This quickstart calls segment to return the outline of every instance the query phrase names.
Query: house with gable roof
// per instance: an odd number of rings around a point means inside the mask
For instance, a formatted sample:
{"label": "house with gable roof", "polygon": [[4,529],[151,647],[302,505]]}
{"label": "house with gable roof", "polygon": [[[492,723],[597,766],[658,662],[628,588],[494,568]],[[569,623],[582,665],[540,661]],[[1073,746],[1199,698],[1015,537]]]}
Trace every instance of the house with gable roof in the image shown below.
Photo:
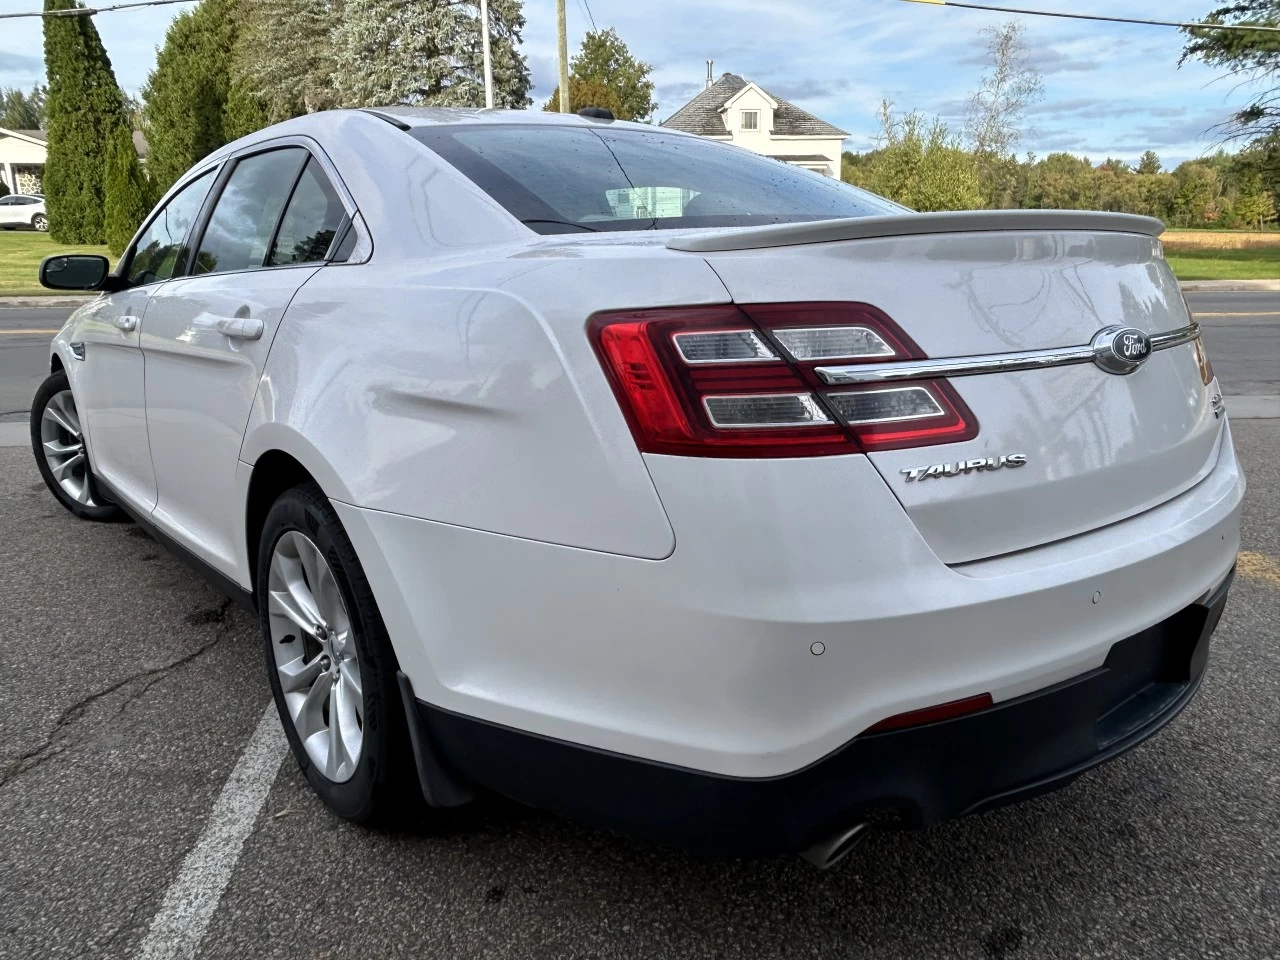
{"label": "house with gable roof", "polygon": [[731,143],[769,157],[832,177],[840,176],[842,144],[849,134],[739,75],[725,72],[718,80],[712,80],[712,62],[708,61],[707,85],[694,98],[662,122],[663,126]]}

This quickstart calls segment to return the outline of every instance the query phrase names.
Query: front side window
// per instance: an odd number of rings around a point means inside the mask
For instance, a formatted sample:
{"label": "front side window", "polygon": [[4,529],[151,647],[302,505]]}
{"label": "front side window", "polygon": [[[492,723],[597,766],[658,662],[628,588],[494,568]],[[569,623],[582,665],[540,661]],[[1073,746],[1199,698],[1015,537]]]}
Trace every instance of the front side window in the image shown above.
{"label": "front side window", "polygon": [[170,279],[183,254],[184,242],[213,181],[213,171],[211,170],[194,180],[173,196],[151,222],[136,244],[126,275],[130,285],[140,285]]}
{"label": "front side window", "polygon": [[345,209],[326,175],[315,159],[310,158],[290,199],[268,259],[268,265],[315,262],[323,260],[345,215]]}
{"label": "front side window", "polygon": [[539,234],[756,225],[902,213],[905,208],[834,179],[821,177],[753,153],[709,140],[660,131],[532,125],[470,126],[463,128],[441,125],[415,128],[409,132],[468,177],[517,218]]}
{"label": "front side window", "polygon": [[268,249],[278,221],[303,164],[308,160],[309,154],[303,148],[287,147],[249,156],[238,161],[214,207],[198,249],[191,273],[195,275],[259,268],[265,265]]}
{"label": "front side window", "polygon": [[743,110],[741,113],[741,129],[748,131],[753,131],[758,130],[758,111],[752,110]]}

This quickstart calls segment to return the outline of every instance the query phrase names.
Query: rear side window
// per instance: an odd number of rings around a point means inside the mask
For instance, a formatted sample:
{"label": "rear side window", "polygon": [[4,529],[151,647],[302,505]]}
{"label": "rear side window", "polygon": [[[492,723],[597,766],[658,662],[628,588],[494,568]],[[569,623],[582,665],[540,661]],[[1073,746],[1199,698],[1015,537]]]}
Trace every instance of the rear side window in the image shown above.
{"label": "rear side window", "polygon": [[541,233],[553,233],[751,225],[903,213],[904,208],[846,184],[714,141],[663,132],[604,127],[596,129],[535,125],[441,127],[414,128],[409,133],[447,160],[530,228]]}
{"label": "rear side window", "polygon": [[303,148],[283,148],[245,157],[237,162],[217,201],[204,232],[191,273],[195,275],[259,268],[264,265],[273,233],[299,173],[309,154]]}
{"label": "rear side window", "polygon": [[140,285],[170,279],[183,253],[183,246],[191,226],[201,208],[213,180],[212,170],[194,180],[171,198],[154,218],[138,241],[127,272],[127,279],[131,285]]}
{"label": "rear side window", "polygon": [[335,190],[315,159],[310,158],[293,192],[268,259],[268,265],[314,262],[323,260],[345,215],[345,210]]}

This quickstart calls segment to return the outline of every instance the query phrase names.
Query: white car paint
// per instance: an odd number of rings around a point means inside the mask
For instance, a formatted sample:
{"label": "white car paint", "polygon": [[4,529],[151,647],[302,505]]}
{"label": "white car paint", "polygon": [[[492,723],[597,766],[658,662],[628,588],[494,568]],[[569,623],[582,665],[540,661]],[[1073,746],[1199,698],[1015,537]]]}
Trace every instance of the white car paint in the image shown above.
{"label": "white car paint", "polygon": [[[383,118],[336,110],[293,120],[222,148],[206,164],[304,137],[367,229],[361,261],[170,280],[103,297],[75,313],[53,344],[87,421],[94,467],[162,532],[248,590],[256,544],[245,541],[246,500],[256,463],[278,450],[299,461],[331,498],[355,546],[416,697],[449,710],[563,740],[716,773],[765,778],[804,768],[882,717],[983,691],[1008,700],[1101,664],[1110,646],[1207,594],[1233,567],[1243,486],[1226,421],[1215,417],[1190,344],[1157,355],[1127,380],[1087,366],[956,379],[953,385],[981,424],[974,441],[860,455],[738,460],[641,453],[584,328],[595,312],[646,307],[831,299],[875,302],[933,357],[1085,343],[1100,326],[1118,321],[1158,333],[1188,322],[1158,244],[1120,219],[1079,221],[1002,221],[996,232],[878,237],[735,251],[732,231],[681,233],[686,244],[727,236],[714,250],[672,249],[669,233],[537,236],[454,168]],[[1026,453],[1027,467],[906,487],[899,469],[979,455]],[[586,124],[590,121],[537,113],[405,111],[406,122]],[[262,339],[246,344],[217,331],[221,318],[263,320]],[[142,320],[132,335],[112,325],[125,312]],[[71,344],[88,343],[88,360],[75,360]]]}
{"label": "white car paint", "polygon": [[0,229],[11,229],[15,227],[34,227],[34,221],[37,215],[47,216],[44,198],[28,195],[12,194],[0,198]]}

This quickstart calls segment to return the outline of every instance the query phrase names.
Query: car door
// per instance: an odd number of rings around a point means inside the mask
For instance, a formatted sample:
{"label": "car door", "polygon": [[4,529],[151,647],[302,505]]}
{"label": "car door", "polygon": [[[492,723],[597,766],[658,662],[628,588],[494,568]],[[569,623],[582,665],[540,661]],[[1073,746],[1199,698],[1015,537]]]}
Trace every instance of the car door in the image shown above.
{"label": "car door", "polygon": [[235,157],[223,172],[186,277],[163,285],[151,302],[140,342],[146,363],[146,412],[157,485],[156,524],[196,555],[229,577],[235,577],[234,531],[245,519],[233,511],[232,490],[243,434],[276,329],[293,295],[323,264],[348,213],[328,171],[306,146],[290,143]]}
{"label": "car door", "polygon": [[13,196],[0,197],[0,225],[7,226],[19,222],[21,212],[18,206],[18,198]]}
{"label": "car door", "polygon": [[156,503],[156,483],[151,461],[145,410],[143,357],[139,347],[140,330],[153,294],[173,273],[183,254],[185,241],[215,177],[213,168],[192,178],[158,208],[132,248],[124,256],[116,273],[128,282],[127,288],[100,297],[80,311],[73,336],[83,358],[72,376],[85,429],[94,472],[138,510],[149,512]]}

